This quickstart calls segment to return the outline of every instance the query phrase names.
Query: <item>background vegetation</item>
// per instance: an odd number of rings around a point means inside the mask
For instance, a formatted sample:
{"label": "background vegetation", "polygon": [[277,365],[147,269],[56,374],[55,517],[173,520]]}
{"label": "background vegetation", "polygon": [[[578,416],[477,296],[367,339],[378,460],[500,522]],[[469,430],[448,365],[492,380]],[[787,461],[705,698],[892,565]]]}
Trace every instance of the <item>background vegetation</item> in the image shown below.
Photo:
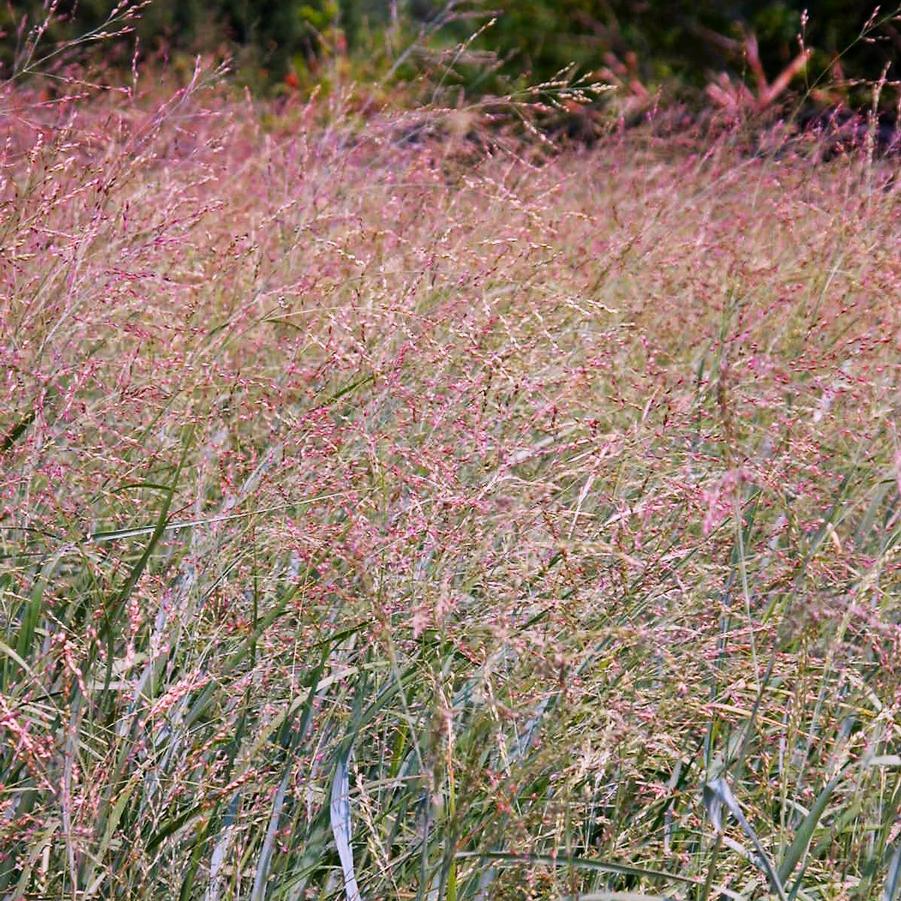
{"label": "background vegetation", "polygon": [[[709,82],[712,74],[725,71],[752,82],[756,76],[753,60],[749,61],[747,39],[753,36],[763,72],[773,79],[797,57],[802,43],[813,52],[807,68],[797,72],[802,89],[827,73],[841,100],[860,101],[865,95],[853,88],[861,80],[872,84],[901,49],[901,29],[891,9],[833,0],[812,4],[796,0],[700,0],[529,0],[499,0],[495,3],[423,0],[155,0],[142,11],[137,29],[145,53],[170,55],[198,50],[235,54],[242,77],[257,85],[278,82],[290,73],[311,84],[322,77],[322,61],[336,55],[349,58],[357,75],[364,78],[390,71],[410,75],[416,68],[394,68],[398,56],[417,35],[429,34],[423,46],[437,53],[481,30],[479,38],[454,56],[453,72],[443,72],[446,83],[464,85],[469,91],[498,90],[502,84],[545,81],[573,62],[581,73],[614,73],[653,89],[663,85],[673,94],[690,95]],[[46,36],[52,41],[72,37],[101,23],[113,5],[105,0],[57,0],[54,21]],[[0,25],[6,33],[2,57],[10,68],[17,31],[24,20],[33,26],[46,15],[47,3],[26,0],[0,10]],[[130,62],[130,48],[121,48],[122,62]]]}

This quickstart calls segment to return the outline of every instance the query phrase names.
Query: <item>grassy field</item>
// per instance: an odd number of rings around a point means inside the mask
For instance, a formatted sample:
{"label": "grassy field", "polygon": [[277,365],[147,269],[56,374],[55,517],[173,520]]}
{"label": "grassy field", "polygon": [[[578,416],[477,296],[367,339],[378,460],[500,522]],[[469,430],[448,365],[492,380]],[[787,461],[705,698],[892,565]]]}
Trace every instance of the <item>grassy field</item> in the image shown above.
{"label": "grassy field", "polygon": [[477,159],[456,113],[444,139],[411,140],[417,117],[374,116],[364,130],[323,102],[266,109],[195,89],[158,101],[118,96],[36,108],[24,93],[5,96],[0,197],[0,897],[7,899],[673,899],[896,900],[901,892],[901,437],[898,432],[901,273],[898,163],[858,151],[815,164],[808,149],[754,157],[727,133],[700,143],[638,132],[560,154],[500,138]]}

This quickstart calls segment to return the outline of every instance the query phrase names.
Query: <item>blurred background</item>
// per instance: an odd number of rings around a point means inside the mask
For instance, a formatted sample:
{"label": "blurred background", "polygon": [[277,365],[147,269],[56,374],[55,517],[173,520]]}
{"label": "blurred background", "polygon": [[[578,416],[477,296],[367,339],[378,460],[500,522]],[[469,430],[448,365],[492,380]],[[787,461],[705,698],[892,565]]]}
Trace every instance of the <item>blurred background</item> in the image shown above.
{"label": "blurred background", "polygon": [[[158,0],[130,5],[137,19],[124,20],[130,6],[98,0],[16,0],[0,8],[0,58],[5,79],[21,69],[37,31],[44,52],[83,35],[125,28],[131,33],[103,46],[102,62],[129,68],[135,55],[179,68],[198,53],[229,59],[238,81],[261,91],[307,90],[340,77],[366,82],[409,83],[427,71],[439,70],[442,87],[474,95],[503,92],[550,78],[569,65],[585,76],[617,84],[637,99],[714,100],[722,105],[749,99],[761,107],[789,88],[815,104],[869,104],[873,86],[881,77],[891,82],[901,43],[899,8],[836,0],[629,0],[492,0],[443,3],[439,0]],[[898,103],[898,92],[889,90],[879,100],[886,109]],[[89,39],[77,48],[83,60],[95,41]]]}

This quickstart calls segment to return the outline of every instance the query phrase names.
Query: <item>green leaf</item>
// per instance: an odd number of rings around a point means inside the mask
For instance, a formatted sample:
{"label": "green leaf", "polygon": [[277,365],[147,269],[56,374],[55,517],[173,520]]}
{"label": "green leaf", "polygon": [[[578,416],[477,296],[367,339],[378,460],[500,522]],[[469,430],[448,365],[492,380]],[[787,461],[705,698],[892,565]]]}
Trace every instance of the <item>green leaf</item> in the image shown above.
{"label": "green leaf", "polygon": [[839,781],[839,777],[835,777],[821,790],[809,812],[798,828],[794,839],[786,851],[778,870],[778,877],[784,883],[789,877],[808,848],[818,823],[824,812],[831,796]]}

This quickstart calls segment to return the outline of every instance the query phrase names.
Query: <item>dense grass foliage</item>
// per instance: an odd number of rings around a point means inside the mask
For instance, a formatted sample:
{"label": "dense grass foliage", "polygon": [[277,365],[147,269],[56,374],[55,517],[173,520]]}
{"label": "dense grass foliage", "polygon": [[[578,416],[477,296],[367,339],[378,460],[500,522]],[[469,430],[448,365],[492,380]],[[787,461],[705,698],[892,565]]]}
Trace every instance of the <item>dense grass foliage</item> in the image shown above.
{"label": "dense grass foliage", "polygon": [[899,727],[901,463],[897,426],[899,327],[899,189],[892,165],[863,150],[815,165],[807,151],[743,157],[727,136],[702,146],[633,134],[586,153],[541,153],[494,136],[477,157],[452,121],[441,141],[409,140],[420,118],[374,118],[361,136],[336,108],[293,105],[270,111],[188,90],[162,102],[116,96],[43,109],[9,93],[0,152],[0,455],[0,898],[444,898],[897,899],[901,880]]}

